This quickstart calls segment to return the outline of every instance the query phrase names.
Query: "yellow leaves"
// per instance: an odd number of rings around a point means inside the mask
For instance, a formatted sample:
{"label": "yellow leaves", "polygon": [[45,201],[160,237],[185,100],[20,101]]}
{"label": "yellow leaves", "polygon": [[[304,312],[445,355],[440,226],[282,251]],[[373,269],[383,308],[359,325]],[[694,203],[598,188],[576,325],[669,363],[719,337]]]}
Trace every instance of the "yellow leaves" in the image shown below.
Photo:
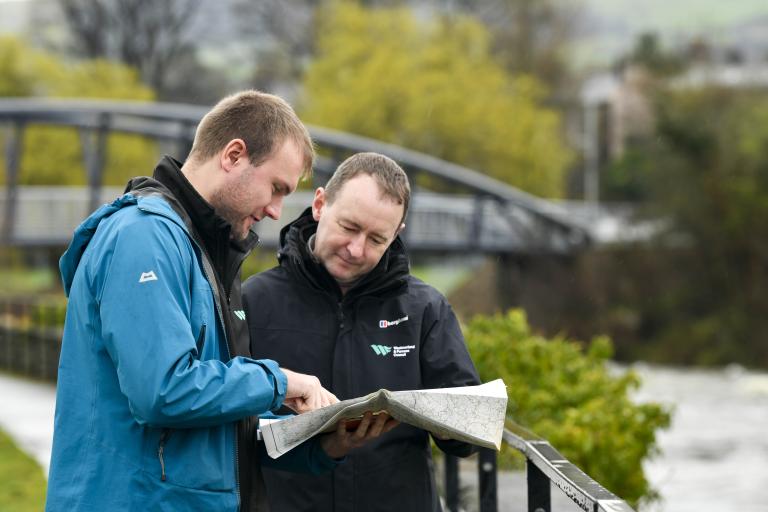
{"label": "yellow leaves", "polygon": [[[13,96],[85,97],[150,101],[156,96],[152,90],[140,82],[137,72],[131,68],[104,60],[89,60],[74,62],[63,62],[48,54],[28,47],[18,40],[10,38],[0,38],[0,95]],[[32,185],[83,185],[86,181],[79,136],[75,128],[33,125],[25,129],[21,162],[20,183]],[[104,181],[105,185],[123,185],[129,177],[150,171],[156,157],[155,145],[140,137],[122,134],[109,134]]]}
{"label": "yellow leaves", "polygon": [[304,81],[305,95],[301,112],[306,122],[360,134],[413,148],[478,170],[539,195],[553,197],[562,195],[564,170],[572,156],[562,140],[559,114],[541,105],[545,92],[541,84],[529,76],[512,77],[494,59],[489,48],[490,37],[485,27],[473,19],[459,15],[429,20],[418,19],[409,9],[366,9],[353,2],[334,2],[320,13],[318,35],[319,53],[307,72]]}

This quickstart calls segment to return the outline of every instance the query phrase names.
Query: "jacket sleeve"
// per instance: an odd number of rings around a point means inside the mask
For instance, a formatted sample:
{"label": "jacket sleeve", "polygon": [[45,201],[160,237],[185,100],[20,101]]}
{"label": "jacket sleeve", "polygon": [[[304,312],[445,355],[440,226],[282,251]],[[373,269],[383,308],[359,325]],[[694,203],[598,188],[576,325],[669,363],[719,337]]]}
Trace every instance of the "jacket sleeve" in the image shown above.
{"label": "jacket sleeve", "polygon": [[[438,297],[428,303],[425,310],[421,346],[421,364],[422,384],[425,389],[475,385],[480,384],[480,380],[470,356],[458,321],[450,305],[445,298],[436,291],[432,290]],[[454,440],[442,440],[432,437],[438,447],[446,453],[461,457],[469,456],[478,449],[474,445]]]}
{"label": "jacket sleeve", "polygon": [[[192,246],[185,232],[172,221],[159,216],[139,213],[113,233],[98,257],[92,258],[91,281],[96,298],[102,337],[106,350],[116,369],[118,384],[139,424],[178,428],[213,426],[234,421],[249,415],[256,415],[281,405],[287,384],[286,377],[274,361],[236,357],[226,362],[217,359],[200,361],[196,343],[199,333],[192,330],[193,301],[210,300],[210,286],[192,289],[192,272],[196,272],[198,263]],[[215,312],[209,319],[196,319],[198,324],[208,322],[208,328],[216,329]]]}

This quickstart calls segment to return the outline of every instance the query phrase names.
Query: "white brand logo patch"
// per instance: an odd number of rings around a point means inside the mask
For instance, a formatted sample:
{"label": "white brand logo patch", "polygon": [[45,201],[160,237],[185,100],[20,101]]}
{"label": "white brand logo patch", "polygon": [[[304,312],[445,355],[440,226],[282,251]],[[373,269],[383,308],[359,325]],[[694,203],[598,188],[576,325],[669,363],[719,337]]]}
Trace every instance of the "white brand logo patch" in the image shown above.
{"label": "white brand logo patch", "polygon": [[379,323],[379,327],[382,328],[387,328],[391,326],[395,326],[403,322],[408,321],[409,317],[408,316],[404,316],[404,317],[394,320],[389,321],[385,320],[380,320]]}
{"label": "white brand logo patch", "polygon": [[246,318],[246,316],[244,310],[234,310],[233,312],[236,317],[241,320],[245,320]]}
{"label": "white brand logo patch", "polygon": [[140,283],[142,283],[150,281],[154,281],[158,280],[157,276],[155,275],[154,271],[151,271],[147,272],[143,272],[140,277],[139,282]]}

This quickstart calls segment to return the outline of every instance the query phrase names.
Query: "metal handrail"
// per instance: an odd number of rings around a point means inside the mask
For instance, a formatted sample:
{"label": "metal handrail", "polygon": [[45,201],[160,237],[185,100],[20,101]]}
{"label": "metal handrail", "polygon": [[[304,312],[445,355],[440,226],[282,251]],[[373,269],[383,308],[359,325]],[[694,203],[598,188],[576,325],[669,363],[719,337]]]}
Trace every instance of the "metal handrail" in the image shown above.
{"label": "metal handrail", "polygon": [[[550,443],[508,419],[502,438],[503,442],[517,450],[526,457],[528,512],[552,512],[551,485],[552,483],[585,512],[635,512],[631,506],[598,483],[556,450]],[[482,447],[479,454],[478,461],[480,512],[497,512],[498,508],[496,476],[496,452]],[[445,456],[445,477],[447,501],[447,510],[454,512],[458,511],[458,466],[456,457]]]}

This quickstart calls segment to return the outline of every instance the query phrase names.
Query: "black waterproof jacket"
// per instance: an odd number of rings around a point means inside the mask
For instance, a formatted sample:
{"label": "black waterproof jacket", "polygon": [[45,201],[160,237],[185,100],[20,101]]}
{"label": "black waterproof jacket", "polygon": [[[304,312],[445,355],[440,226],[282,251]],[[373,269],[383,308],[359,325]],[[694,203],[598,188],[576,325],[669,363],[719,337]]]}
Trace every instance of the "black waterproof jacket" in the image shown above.
{"label": "black waterproof jacket", "polygon": [[[380,389],[401,390],[462,386],[480,384],[479,378],[466,348],[458,322],[445,298],[433,288],[409,274],[409,263],[402,240],[396,239],[376,267],[344,296],[333,278],[311,256],[307,243],[317,226],[308,208],[300,217],[281,231],[281,248],[278,254],[279,266],[248,279],[242,289],[253,354],[277,360],[283,367],[314,375],[341,400],[358,397]],[[330,474],[314,476],[264,469],[267,495],[273,511],[353,512],[398,511],[428,512],[441,510],[435,484],[428,433],[402,423],[390,432],[350,454],[346,463],[340,465]],[[465,457],[475,451],[473,446],[460,442],[435,440],[442,451]]]}

